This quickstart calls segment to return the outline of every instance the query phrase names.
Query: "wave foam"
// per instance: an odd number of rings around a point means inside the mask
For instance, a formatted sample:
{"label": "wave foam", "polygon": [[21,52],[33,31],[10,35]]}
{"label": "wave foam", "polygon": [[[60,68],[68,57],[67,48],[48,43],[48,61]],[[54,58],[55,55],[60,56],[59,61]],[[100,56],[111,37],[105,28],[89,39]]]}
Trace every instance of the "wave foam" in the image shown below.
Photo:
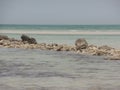
{"label": "wave foam", "polygon": [[54,31],[50,30],[51,31],[45,30],[41,30],[43,31],[39,30],[41,31],[35,30],[37,31],[33,30],[0,30],[0,33],[4,33],[13,34],[93,34],[97,35],[101,34],[105,34],[108,35],[106,34],[111,35],[115,35],[120,34],[120,31],[112,31],[114,30],[110,31],[80,31],[76,30],[64,31],[59,31],[61,30],[57,31],[53,30]]}

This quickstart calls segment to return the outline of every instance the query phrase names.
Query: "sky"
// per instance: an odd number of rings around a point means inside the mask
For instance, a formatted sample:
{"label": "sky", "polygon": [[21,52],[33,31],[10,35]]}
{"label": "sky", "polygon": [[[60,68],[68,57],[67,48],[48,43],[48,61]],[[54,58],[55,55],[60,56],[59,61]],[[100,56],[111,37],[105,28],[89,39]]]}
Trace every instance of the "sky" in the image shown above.
{"label": "sky", "polygon": [[76,24],[79,25],[83,25],[104,24],[120,24],[120,0],[0,0],[0,24],[43,24],[56,24],[61,25],[68,24],[72,25]]}

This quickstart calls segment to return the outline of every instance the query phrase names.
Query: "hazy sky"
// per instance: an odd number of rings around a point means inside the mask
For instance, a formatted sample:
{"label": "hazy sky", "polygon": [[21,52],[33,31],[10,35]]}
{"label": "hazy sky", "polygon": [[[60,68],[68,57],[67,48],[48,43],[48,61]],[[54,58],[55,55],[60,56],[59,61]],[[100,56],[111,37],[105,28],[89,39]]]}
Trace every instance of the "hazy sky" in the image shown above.
{"label": "hazy sky", "polygon": [[0,0],[0,24],[120,24],[120,0]]}

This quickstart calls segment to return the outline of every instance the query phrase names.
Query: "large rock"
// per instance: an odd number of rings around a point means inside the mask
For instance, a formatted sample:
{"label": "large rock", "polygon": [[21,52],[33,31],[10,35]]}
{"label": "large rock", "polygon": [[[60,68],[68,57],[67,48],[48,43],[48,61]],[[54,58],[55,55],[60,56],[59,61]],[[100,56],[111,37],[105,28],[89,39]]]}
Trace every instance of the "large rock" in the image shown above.
{"label": "large rock", "polygon": [[37,44],[37,42],[35,38],[32,38],[28,36],[23,34],[21,37],[22,41],[25,42],[27,41],[29,44]]}
{"label": "large rock", "polygon": [[30,37],[26,35],[22,34],[21,38],[23,42],[24,41],[29,41]]}
{"label": "large rock", "polygon": [[77,50],[86,49],[88,46],[88,44],[86,40],[82,38],[81,39],[77,39],[75,42],[75,45]]}
{"label": "large rock", "polygon": [[8,40],[9,39],[8,36],[2,35],[0,35],[0,40]]}

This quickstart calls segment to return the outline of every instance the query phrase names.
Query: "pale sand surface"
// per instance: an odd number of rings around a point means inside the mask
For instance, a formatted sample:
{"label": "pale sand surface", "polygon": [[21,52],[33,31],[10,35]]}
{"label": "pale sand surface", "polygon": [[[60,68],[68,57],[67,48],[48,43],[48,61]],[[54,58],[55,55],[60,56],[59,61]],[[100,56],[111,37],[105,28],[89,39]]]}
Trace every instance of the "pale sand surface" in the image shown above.
{"label": "pale sand surface", "polygon": [[48,30],[41,31],[35,30],[37,31],[33,30],[0,30],[0,33],[4,33],[17,34],[74,34],[72,35],[77,34],[84,34],[82,35],[86,34],[90,34],[88,35],[92,34],[101,35],[101,34],[110,35],[114,35],[112,34],[117,35],[119,35],[120,33],[119,31],[51,31],[53,30],[47,31]]}

